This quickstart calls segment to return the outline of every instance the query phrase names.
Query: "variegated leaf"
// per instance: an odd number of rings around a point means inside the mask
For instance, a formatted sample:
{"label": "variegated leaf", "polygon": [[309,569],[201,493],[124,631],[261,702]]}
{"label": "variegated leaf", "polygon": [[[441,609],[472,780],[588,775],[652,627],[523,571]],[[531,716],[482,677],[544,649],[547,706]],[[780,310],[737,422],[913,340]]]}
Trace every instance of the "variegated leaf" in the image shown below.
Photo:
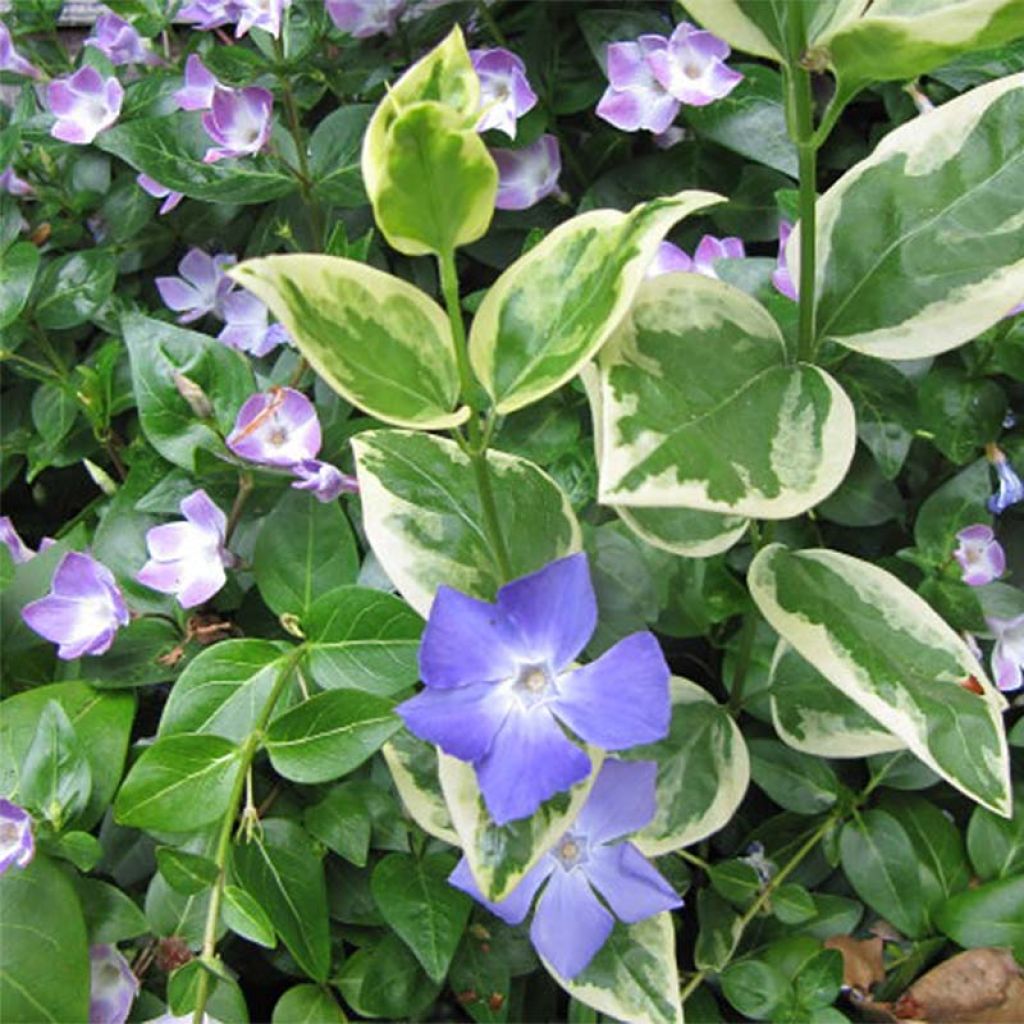
{"label": "variegated leaf", "polygon": [[[473,468],[469,457],[452,441],[429,435],[403,431],[381,430],[361,433],[352,440],[367,537],[382,567],[408,602],[422,615],[427,617],[437,587],[442,584],[491,601],[502,582],[487,536]],[[514,577],[525,575],[581,548],[580,528],[567,497],[548,475],[525,459],[492,450],[486,454],[500,522]]]}
{"label": "variegated leaf", "polygon": [[304,356],[323,379],[344,398],[377,418],[398,425],[429,429],[452,427],[467,419],[468,408],[457,408],[459,385],[452,337],[446,314],[432,299],[406,281],[355,261],[327,255],[276,255],[247,261],[229,271],[232,277],[264,301],[287,328]]}
{"label": "variegated leaf", "polygon": [[510,266],[488,291],[474,319],[470,336],[470,357],[475,373],[503,415],[544,397],[574,376],[605,342],[627,312],[660,241],[675,223],[693,212],[723,200],[710,192],[689,191],[639,205],[627,214],[613,210],[593,210],[570,219]]}
{"label": "variegated leaf", "polygon": [[433,745],[419,739],[407,731],[400,731],[381,750],[404,806],[417,825],[429,834],[455,846],[460,846],[460,839],[454,829],[438,776],[438,750]]}
{"label": "variegated leaf", "polygon": [[439,752],[439,779],[454,827],[474,878],[482,893],[489,899],[497,901],[508,895],[530,869],[561,837],[576,817],[586,800],[604,756],[602,751],[588,749],[593,769],[587,779],[544,802],[534,815],[499,826],[493,823],[485,808],[472,765]]}
{"label": "variegated leaf", "polygon": [[602,400],[599,500],[605,504],[650,507],[681,506],[728,514],[771,519],[798,516],[828,496],[841,483],[855,451],[855,424],[851,401],[829,375],[815,366],[789,363],[784,340],[773,318],[753,299],[723,282],[692,274],[672,274],[645,282],[629,315],[599,356]]}
{"label": "variegated leaf", "polygon": [[[964,344],[999,320],[1024,296],[1024,217],[1019,196],[1024,195],[1024,73],[986,84],[902,125],[883,139],[872,155],[849,170],[823,195],[818,208],[818,334],[855,350],[883,359],[909,359],[933,355]],[[798,259],[798,244],[786,248],[793,270]]]}
{"label": "variegated leaf", "polygon": [[770,700],[773,723],[780,738],[793,749],[821,757],[864,757],[904,749],[906,744],[869,715],[856,703],[833,685],[783,640],[779,642],[772,662]]}
{"label": "variegated leaf", "polygon": [[[749,567],[748,586],[761,612],[776,631],[833,684],[906,745],[923,762],[978,803],[1007,816],[1011,805],[1006,741],[1000,714],[1006,703],[962,639],[919,596],[886,571],[851,556],[824,549],[791,551],[776,543],[762,549]],[[983,689],[976,694],[972,681]]]}
{"label": "variegated leaf", "polygon": [[658,856],[690,845],[714,833],[728,822],[744,797],[749,781],[750,771],[748,753],[742,734],[731,716],[701,686],[675,676],[671,681],[672,716],[669,735],[663,741],[630,750],[628,760],[653,760],[658,764],[657,787],[657,809],[654,819],[631,840],[647,856]]}
{"label": "variegated leaf", "polygon": [[675,934],[670,913],[660,913],[632,925],[618,922],[608,939],[585,970],[571,980],[561,977],[551,964],[544,961],[546,969],[567,992],[579,1001],[612,1019],[638,1024],[682,1024],[683,1020],[675,946]]}

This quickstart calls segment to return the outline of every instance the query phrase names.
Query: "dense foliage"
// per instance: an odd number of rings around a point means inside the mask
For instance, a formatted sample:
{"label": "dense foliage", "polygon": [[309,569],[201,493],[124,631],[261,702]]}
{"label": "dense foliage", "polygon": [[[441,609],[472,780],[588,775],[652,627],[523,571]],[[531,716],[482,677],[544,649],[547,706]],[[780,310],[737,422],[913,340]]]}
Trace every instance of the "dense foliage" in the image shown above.
{"label": "dense foliage", "polygon": [[[1011,1016],[1024,988],[1024,730],[1019,697],[1024,667],[1024,434],[1024,9],[1018,0],[692,0],[636,3],[397,0],[114,0],[84,40],[58,29],[59,0],[16,0],[0,28],[0,283],[4,517],[0,518],[0,1014],[4,1021],[306,1020],[836,1021],[870,1012],[962,1021],[987,1004]],[[941,971],[959,949],[972,951],[956,980]]]}

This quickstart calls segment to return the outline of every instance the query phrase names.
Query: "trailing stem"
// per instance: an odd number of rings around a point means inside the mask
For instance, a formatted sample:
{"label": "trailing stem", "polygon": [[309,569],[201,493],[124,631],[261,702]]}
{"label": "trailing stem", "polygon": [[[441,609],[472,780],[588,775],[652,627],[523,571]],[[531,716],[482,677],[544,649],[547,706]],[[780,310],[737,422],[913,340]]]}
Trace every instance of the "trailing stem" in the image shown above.
{"label": "trailing stem", "polygon": [[798,292],[799,313],[798,344],[798,357],[800,361],[813,363],[816,355],[816,338],[815,279],[817,142],[814,137],[810,75],[803,67],[793,67],[788,77],[791,99],[792,120],[791,127],[798,153],[799,189],[800,258]]}

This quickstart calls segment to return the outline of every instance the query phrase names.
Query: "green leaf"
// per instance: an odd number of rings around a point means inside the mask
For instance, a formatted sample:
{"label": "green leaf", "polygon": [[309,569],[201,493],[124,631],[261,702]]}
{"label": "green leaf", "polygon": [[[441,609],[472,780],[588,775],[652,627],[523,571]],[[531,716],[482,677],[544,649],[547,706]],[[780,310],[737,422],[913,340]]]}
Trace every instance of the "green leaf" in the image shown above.
{"label": "green leaf", "polygon": [[92,785],[91,770],[81,742],[70,719],[61,704],[51,698],[43,708],[33,739],[26,753],[19,785],[19,796],[24,805],[49,821],[57,832],[67,823],[75,819],[84,811],[89,801]]}
{"label": "green leaf", "polygon": [[219,878],[220,870],[215,862],[203,856],[172,847],[163,846],[157,848],[155,852],[158,870],[168,883],[175,891],[185,895],[192,895],[203,891],[213,886]]}
{"label": "green leaf", "polygon": [[310,984],[299,984],[289,989],[279,998],[272,1011],[271,1024],[346,1024],[347,1019],[342,1010],[328,992],[318,986]]}
{"label": "green leaf", "polygon": [[266,912],[274,928],[297,963],[312,978],[321,982],[326,980],[330,967],[331,952],[327,908],[327,894],[322,861],[307,834],[296,823],[283,819],[270,819],[263,822],[262,834],[250,842],[234,845],[232,855],[233,873],[240,886],[253,897]]}
{"label": "green leaf", "polygon": [[746,532],[749,522],[745,517],[726,515],[689,508],[653,507],[648,508],[617,506],[615,510],[626,525],[639,537],[653,546],[687,558],[708,558],[728,550],[741,540]]}
{"label": "green leaf", "polygon": [[699,928],[694,951],[694,960],[698,970],[720,972],[730,961],[743,931],[739,916],[728,903],[711,888],[701,888],[697,895],[697,912]]}
{"label": "green leaf", "polygon": [[[81,667],[83,679],[98,689],[134,688],[174,680],[181,666],[170,664],[166,657],[182,643],[182,635],[176,624],[160,618],[134,618],[126,627],[119,630],[110,650],[101,658],[82,663]],[[130,526],[124,519],[109,522],[109,529],[102,538],[102,545],[94,538],[92,549],[94,555],[116,574],[116,569],[105,560],[99,548],[104,547],[116,536],[122,551],[126,548],[134,549],[125,536]],[[136,566],[142,565],[142,561],[135,561]],[[108,506],[107,517],[112,515]],[[133,611],[138,608],[132,601]]]}
{"label": "green leaf", "polygon": [[268,641],[252,639],[231,639],[217,644],[200,653],[184,670],[172,690],[162,714],[158,736],[163,737],[184,733],[201,733],[218,736],[241,743],[253,729],[288,653]]}
{"label": "green leaf", "polygon": [[393,1021],[413,1019],[423,1014],[432,1003],[440,990],[440,985],[430,980],[411,951],[396,935],[388,934],[380,941],[363,947],[347,958],[339,971],[335,982],[345,1001],[361,1016],[382,1018]]}
{"label": "green leaf", "polygon": [[[495,942],[512,935],[509,931],[498,932],[492,925],[486,932],[476,929],[467,930],[451,964],[448,983],[463,1009],[479,1024],[502,1024],[509,1019],[509,1000],[511,992],[511,964],[500,944],[496,949]],[[579,1020],[570,1015],[568,1021]]]}
{"label": "green leaf", "polygon": [[306,638],[307,664],[314,679],[324,689],[355,689],[387,697],[411,687],[419,677],[417,656],[424,620],[404,602],[391,594],[367,588],[351,586],[334,588],[314,601],[301,623]]}
{"label": "green leaf", "polygon": [[943,933],[964,948],[991,946],[1010,947],[1019,961],[1024,955],[1024,874],[990,882],[958,894],[937,910],[935,917],[936,923]]}
{"label": "green leaf", "polygon": [[1024,786],[1017,784],[1014,795],[1014,815],[1008,821],[981,807],[975,808],[969,822],[967,832],[967,847],[973,869],[982,880],[1005,878],[1024,873]]}
{"label": "green leaf", "polygon": [[89,1020],[90,974],[86,928],[75,889],[63,871],[45,856],[38,854],[25,869],[12,868],[0,876],[0,903],[4,907],[0,919],[0,999],[4,1021],[56,1024]]}
{"label": "green leaf", "polygon": [[317,255],[276,255],[244,262],[229,274],[265,302],[288,329],[302,353],[325,381],[348,401],[387,423],[424,429],[455,427],[469,416],[468,407],[458,406],[459,380],[450,325],[444,311],[422,291],[402,279],[349,259]]}
{"label": "green leaf", "polygon": [[[1014,76],[981,87],[913,119],[889,134],[867,159],[852,167],[827,191],[818,204],[818,336],[878,358],[908,359],[932,355],[960,346],[1000,320],[1024,295],[1024,229],[1015,197],[1024,191],[1024,76]],[[950,5],[950,16],[962,20],[964,4]],[[786,250],[793,269],[797,263],[796,244]]]}
{"label": "green leaf", "polygon": [[98,136],[95,144],[171,189],[195,199],[236,204],[263,203],[296,191],[295,177],[284,172],[277,162],[262,156],[223,160],[208,165],[202,161],[211,141],[203,129],[198,114],[181,114],[176,116],[134,118],[116,125]]}
{"label": "green leaf", "polygon": [[844,478],[855,449],[855,426],[852,406],[838,385],[822,369],[789,361],[784,340],[774,320],[755,300],[726,284],[694,274],[672,274],[645,282],[629,315],[600,354],[601,398],[599,500],[604,504],[634,506],[680,506],[761,518],[788,518],[808,510],[834,490]]}
{"label": "green leaf", "polygon": [[[502,580],[484,528],[484,518],[471,460],[452,440],[399,430],[361,432],[352,442],[367,538],[386,573],[417,612],[427,615],[438,586],[443,584],[491,601]],[[531,573],[553,560],[580,549],[580,530],[567,497],[543,471],[524,459],[491,450],[486,455],[499,520],[510,560],[512,578]]]}
{"label": "green leaf", "polygon": [[48,845],[48,852],[54,856],[68,861],[83,872],[92,871],[103,858],[104,853],[98,839],[89,833],[78,831],[69,831],[60,835],[52,845]]}
{"label": "green leaf", "polygon": [[625,316],[641,284],[645,272],[662,238],[677,221],[722,199],[711,192],[688,191],[637,206],[628,214],[612,210],[593,210],[562,223],[514,263],[491,285],[475,316],[470,333],[470,359],[475,372],[494,402],[498,413],[508,413],[539,400],[573,377],[607,340]]}
{"label": "green leaf", "polygon": [[159,738],[152,746],[146,748],[130,770],[117,796],[114,806],[115,817],[119,823],[136,828],[176,832],[192,831],[215,821],[226,813],[239,770],[239,749],[235,743],[221,737],[186,733]]}
{"label": "green leaf", "polygon": [[405,730],[398,732],[381,750],[403,804],[412,819],[429,834],[451,845],[460,846],[460,840],[454,829],[439,779],[438,748],[417,738]]}
{"label": "green leaf", "polygon": [[39,249],[29,241],[18,241],[3,251],[3,259],[0,263],[0,328],[7,327],[16,320],[27,302],[35,279],[40,260]]}
{"label": "green leaf", "polygon": [[632,925],[617,922],[610,936],[585,969],[571,980],[561,977],[547,961],[545,966],[559,984],[574,998],[612,1018],[636,1024],[682,1024],[683,1016],[679,996],[679,983],[675,951],[675,936],[670,913],[660,913]]}
{"label": "green leaf", "polygon": [[81,682],[70,681],[39,687],[10,697],[0,705],[0,793],[17,802],[21,776],[40,719],[49,701],[54,700],[62,707],[73,727],[88,763],[92,782],[88,805],[73,824],[80,829],[91,829],[102,817],[120,783],[135,712],[135,699],[130,693],[100,692]]}
{"label": "green leaf", "polygon": [[263,523],[256,540],[253,565],[257,586],[266,605],[278,615],[291,614],[303,619],[315,600],[340,584],[354,582],[358,574],[359,558],[354,536],[344,512],[337,502],[321,503],[311,493],[288,489]]}
{"label": "green leaf", "polygon": [[961,464],[972,460],[987,441],[998,436],[1007,410],[1007,397],[1001,387],[991,379],[972,380],[964,370],[942,366],[933,368],[921,382],[918,392],[921,426],[932,434],[931,441],[951,462]]}
{"label": "green leaf", "polygon": [[876,721],[829,681],[784,641],[780,641],[772,661],[770,691],[772,721],[779,736],[792,749],[817,757],[841,758],[862,757],[904,749],[905,744]]}
{"label": "green leaf", "polygon": [[772,895],[771,900],[772,911],[777,919],[785,924],[794,925],[801,924],[814,918],[817,914],[817,910],[814,900],[809,892],[802,886],[795,884],[785,884],[778,887]]}
{"label": "green leaf", "polygon": [[790,983],[777,968],[765,962],[754,959],[749,959],[733,963],[723,971],[721,977],[722,991],[733,1007],[745,1016],[760,1020],[770,1020],[772,1012],[791,991]]}
{"label": "green leaf", "polygon": [[692,844],[714,833],[728,822],[743,799],[749,780],[749,762],[743,737],[731,716],[701,686],[674,676],[671,680],[672,716],[668,735],[664,740],[634,749],[624,755],[626,759],[653,760],[658,764],[655,816],[632,840],[647,857],[655,857]]}
{"label": "green leaf", "polygon": [[[834,685],[906,744],[916,757],[971,798],[1005,816],[1010,813],[1007,748],[1000,714],[1006,703],[960,636],[911,590],[883,569],[847,555],[821,548],[792,552],[781,545],[768,545],[757,554],[748,573],[748,587],[762,614],[779,634]],[[970,675],[979,681],[985,691],[979,696],[961,685]]]}
{"label": "green leaf", "polygon": [[321,783],[337,778],[355,769],[375,753],[402,725],[401,720],[393,713],[393,702],[372,694],[355,691],[335,690],[318,694],[275,718],[267,731],[265,745],[275,770],[290,780],[305,783]]}
{"label": "green leaf", "polygon": [[835,804],[839,794],[839,783],[834,771],[826,762],[788,747],[771,739],[753,739],[748,742],[753,782],[780,806],[798,814],[813,815],[829,809]]}
{"label": "green leaf", "polygon": [[334,787],[317,803],[307,807],[303,815],[303,822],[308,832],[340,856],[359,867],[366,867],[371,839],[371,822],[370,811],[357,788],[347,784]]}
{"label": "green leaf", "polygon": [[95,248],[66,254],[44,267],[38,281],[36,292],[39,297],[35,303],[34,316],[40,326],[49,329],[63,329],[77,326],[89,320],[110,295],[115,283],[117,272],[117,256],[112,250]]}
{"label": "green leaf", "polygon": [[222,916],[225,924],[231,931],[256,944],[269,948],[275,948],[277,941],[274,928],[268,916],[255,898],[243,889],[230,885],[224,887],[223,897]]}
{"label": "green leaf", "polygon": [[484,896],[493,901],[504,899],[525,875],[564,833],[586,801],[603,758],[602,752],[587,750],[593,766],[590,775],[572,788],[545,801],[531,817],[513,821],[501,826],[495,824],[487,813],[472,765],[439,752],[439,774],[441,785],[453,824],[474,879]]}
{"label": "green leaf", "polygon": [[83,913],[89,946],[99,943],[116,944],[149,932],[149,926],[143,913],[134,900],[115,886],[94,878],[75,876],[73,881]]}
{"label": "green leaf", "polygon": [[[843,954],[838,949],[822,949],[801,965],[793,980],[797,1002],[805,1009],[817,1010],[830,1006],[837,998],[844,982],[843,961]],[[818,1021],[818,1014],[814,1013],[812,1018]]]}
{"label": "green leaf", "polygon": [[985,460],[979,459],[935,490],[920,507],[914,526],[915,544],[937,565],[948,561],[959,542],[955,535],[966,526],[976,523],[988,523],[990,514],[986,506],[986,500],[991,491],[989,463]]}
{"label": "green leaf", "polygon": [[455,866],[456,859],[447,853],[428,854],[422,858],[396,853],[383,858],[375,867],[371,879],[371,891],[385,921],[411,949],[430,978],[438,982],[444,979],[460,941],[473,903],[465,894],[448,884],[448,878]]}
{"label": "green leaf", "polygon": [[762,886],[760,877],[752,865],[740,859],[729,859],[710,866],[707,873],[712,886],[717,893],[741,910],[746,910],[760,893]]}
{"label": "green leaf", "polygon": [[895,484],[884,476],[875,460],[864,447],[858,446],[854,458],[841,485],[817,507],[816,514],[828,521],[852,528],[874,527],[893,520],[901,520],[905,513],[903,496]]}
{"label": "green leaf", "polygon": [[320,121],[311,136],[309,162],[315,192],[325,201],[342,208],[352,208],[366,205],[367,198],[362,181],[359,159],[361,144],[372,109],[369,105],[353,104],[339,108]]}
{"label": "green leaf", "polygon": [[[220,436],[231,431],[238,408],[256,389],[251,367],[244,355],[208,336],[135,314],[128,314],[122,320],[122,329],[131,360],[132,380],[141,427],[147,439],[164,458],[191,473],[200,450],[226,455],[227,451]],[[175,374],[186,376],[202,388],[213,404],[215,425],[199,420],[175,384]]]}
{"label": "green leaf", "polygon": [[907,936],[917,939],[928,932],[927,912],[923,904],[918,860],[910,838],[897,819],[884,811],[868,810],[842,828],[840,846],[843,870],[858,896]]}

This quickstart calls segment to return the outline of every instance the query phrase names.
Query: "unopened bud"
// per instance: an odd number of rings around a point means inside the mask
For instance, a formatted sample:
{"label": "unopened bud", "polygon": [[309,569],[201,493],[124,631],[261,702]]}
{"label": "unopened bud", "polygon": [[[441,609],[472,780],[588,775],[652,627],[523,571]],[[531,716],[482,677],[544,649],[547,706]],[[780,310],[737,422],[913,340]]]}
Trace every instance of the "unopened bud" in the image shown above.
{"label": "unopened bud", "polygon": [[175,371],[173,375],[173,381],[178,392],[186,401],[195,415],[200,419],[210,419],[213,415],[213,407],[207,395],[198,384],[180,372]]}
{"label": "unopened bud", "polygon": [[93,481],[106,496],[113,497],[116,493],[118,489],[118,485],[106,471],[86,457],[83,461],[83,465]]}

